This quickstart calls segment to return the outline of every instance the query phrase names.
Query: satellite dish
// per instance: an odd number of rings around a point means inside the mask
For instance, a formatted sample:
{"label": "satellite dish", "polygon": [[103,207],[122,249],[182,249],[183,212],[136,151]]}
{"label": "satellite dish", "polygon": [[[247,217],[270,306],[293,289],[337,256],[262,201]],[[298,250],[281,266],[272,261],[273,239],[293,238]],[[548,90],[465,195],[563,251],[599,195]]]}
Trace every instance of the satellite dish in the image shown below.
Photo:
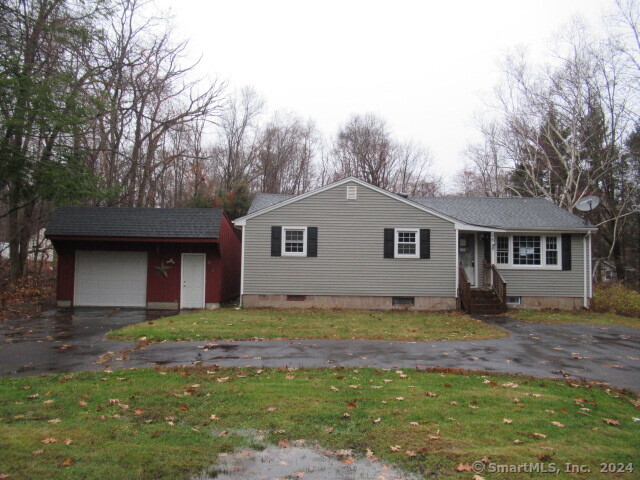
{"label": "satellite dish", "polygon": [[588,196],[582,198],[576,202],[575,206],[578,210],[583,211],[589,212],[595,208],[599,205],[600,201],[599,197],[595,196]]}

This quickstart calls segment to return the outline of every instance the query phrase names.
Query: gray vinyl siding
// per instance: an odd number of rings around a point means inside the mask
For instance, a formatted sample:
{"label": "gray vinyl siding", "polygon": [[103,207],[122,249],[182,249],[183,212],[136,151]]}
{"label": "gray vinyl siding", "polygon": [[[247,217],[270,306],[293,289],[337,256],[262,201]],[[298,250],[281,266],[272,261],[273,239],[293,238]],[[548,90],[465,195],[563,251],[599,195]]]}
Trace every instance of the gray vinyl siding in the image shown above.
{"label": "gray vinyl siding", "polygon": [[584,253],[583,242],[584,234],[572,234],[571,252],[572,266],[571,271],[552,270],[520,269],[522,270],[498,268],[501,275],[507,284],[507,296],[539,296],[562,297],[580,297],[584,295]]}
{"label": "gray vinyl siding", "polygon": [[[423,211],[361,185],[348,182],[247,220],[244,235],[244,294],[344,295],[385,296],[431,296],[454,297],[456,289],[455,282],[455,228],[452,222]],[[383,257],[384,228],[431,228],[431,259],[391,259]],[[318,228],[318,256],[313,258],[305,257],[271,257],[270,252],[271,226],[305,226]],[[357,185],[357,200],[346,200],[347,185]]]}

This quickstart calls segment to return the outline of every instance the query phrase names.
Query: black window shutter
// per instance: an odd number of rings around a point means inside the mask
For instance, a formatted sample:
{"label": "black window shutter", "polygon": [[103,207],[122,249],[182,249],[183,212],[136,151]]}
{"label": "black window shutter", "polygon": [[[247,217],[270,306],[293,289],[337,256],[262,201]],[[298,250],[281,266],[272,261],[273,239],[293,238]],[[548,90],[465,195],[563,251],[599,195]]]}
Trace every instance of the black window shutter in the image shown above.
{"label": "black window shutter", "polygon": [[318,227],[307,227],[307,257],[317,257]]}
{"label": "black window shutter", "polygon": [[571,234],[562,234],[561,238],[562,258],[562,270],[571,270],[572,265],[571,264]]}
{"label": "black window shutter", "polygon": [[271,256],[281,256],[282,244],[282,226],[271,226]]}
{"label": "black window shutter", "polygon": [[430,259],[430,229],[420,229],[420,259]]}
{"label": "black window shutter", "polygon": [[394,258],[394,228],[384,228],[384,258]]}
{"label": "black window shutter", "polygon": [[483,242],[484,252],[484,259],[487,263],[491,263],[491,239],[490,234],[483,234],[482,239],[484,243]]}

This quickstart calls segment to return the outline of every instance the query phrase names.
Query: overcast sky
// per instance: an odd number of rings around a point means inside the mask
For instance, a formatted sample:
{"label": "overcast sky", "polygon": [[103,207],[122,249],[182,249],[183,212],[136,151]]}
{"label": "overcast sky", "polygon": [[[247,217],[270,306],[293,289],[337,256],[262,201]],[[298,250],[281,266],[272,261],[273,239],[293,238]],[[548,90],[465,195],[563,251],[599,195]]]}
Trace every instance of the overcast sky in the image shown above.
{"label": "overcast sky", "polygon": [[227,81],[233,90],[250,84],[264,97],[270,110],[290,111],[314,120],[323,134],[330,136],[352,113],[374,113],[386,118],[398,139],[416,141],[433,151],[436,170],[448,177],[463,165],[462,152],[468,142],[478,138],[473,122],[474,114],[481,110],[499,78],[498,62],[512,47],[525,46],[540,60],[552,44],[552,36],[575,15],[580,15],[591,24],[598,25],[602,14],[613,9],[613,0],[555,0],[393,1],[227,0],[157,0],[157,5],[173,14],[178,36],[190,40],[189,52],[195,56],[202,55],[201,71]]}

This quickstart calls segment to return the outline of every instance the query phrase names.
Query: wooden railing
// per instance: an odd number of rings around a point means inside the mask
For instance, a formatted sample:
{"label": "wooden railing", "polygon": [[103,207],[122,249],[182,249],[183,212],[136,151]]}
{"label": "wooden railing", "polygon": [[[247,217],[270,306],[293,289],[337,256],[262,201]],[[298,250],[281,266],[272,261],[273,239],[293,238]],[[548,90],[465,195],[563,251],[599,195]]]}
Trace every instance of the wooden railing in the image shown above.
{"label": "wooden railing", "polygon": [[506,311],[507,305],[507,285],[499,273],[495,265],[490,265],[491,271],[491,286],[494,291],[501,301],[503,310]]}
{"label": "wooden railing", "polygon": [[471,305],[471,285],[464,269],[461,263],[459,265],[459,275],[458,294],[460,301],[460,308],[469,314]]}

